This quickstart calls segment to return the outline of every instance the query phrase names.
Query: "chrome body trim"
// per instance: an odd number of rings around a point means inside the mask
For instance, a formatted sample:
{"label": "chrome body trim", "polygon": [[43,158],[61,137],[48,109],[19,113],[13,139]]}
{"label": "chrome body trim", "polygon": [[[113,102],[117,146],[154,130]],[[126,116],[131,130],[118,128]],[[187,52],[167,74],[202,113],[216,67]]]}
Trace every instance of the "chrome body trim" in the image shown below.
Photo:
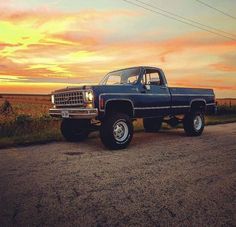
{"label": "chrome body trim", "polygon": [[190,108],[192,106],[188,105],[182,105],[178,106],[170,106],[173,108]]}
{"label": "chrome body trim", "polygon": [[136,107],[133,109],[161,109],[176,108],[190,108],[190,105],[184,105],[186,106],[181,105],[183,106],[167,106],[153,107]]}
{"label": "chrome body trim", "polygon": [[102,93],[99,95],[99,99],[101,96],[108,95],[143,95],[158,96],[168,96],[166,95],[171,96],[171,94],[160,94],[146,93],[134,93],[130,92],[132,93]]}
{"label": "chrome body trim", "polygon": [[216,103],[209,103],[205,105],[209,106],[212,105],[216,105]]}
{"label": "chrome body trim", "polygon": [[91,119],[96,117],[98,114],[98,109],[96,108],[53,108],[49,110],[49,115],[53,117],[62,117],[62,113],[64,112],[68,112],[68,116],[67,118],[87,119]]}
{"label": "chrome body trim", "polygon": [[54,95],[54,105],[60,108],[65,107],[71,108],[69,107],[84,107],[84,104],[92,103],[94,107],[94,97],[93,98],[93,100],[87,100],[86,97],[86,92],[92,92],[93,96],[94,95],[93,90],[91,89],[80,89],[76,90],[60,91],[53,92],[52,95],[53,97]]}
{"label": "chrome body trim", "polygon": [[137,110],[150,109],[168,109],[172,107],[170,106],[162,106],[158,107],[136,107],[133,109]]}
{"label": "chrome body trim", "polygon": [[213,97],[216,95],[208,94],[210,95],[206,94],[173,94],[171,93],[172,96],[202,96],[209,97]]}
{"label": "chrome body trim", "polygon": [[173,93],[165,94],[155,94],[151,93],[153,94],[149,93],[103,93],[98,96],[107,95],[144,95],[159,96],[168,96],[166,95],[171,96],[171,95],[174,96],[201,96],[212,97],[216,95],[208,94],[210,95],[206,94],[171,94]]}
{"label": "chrome body trim", "polygon": [[86,91],[77,90],[79,91],[74,91],[58,92],[53,94],[54,98],[54,104],[57,106],[83,106],[84,102],[84,92]]}

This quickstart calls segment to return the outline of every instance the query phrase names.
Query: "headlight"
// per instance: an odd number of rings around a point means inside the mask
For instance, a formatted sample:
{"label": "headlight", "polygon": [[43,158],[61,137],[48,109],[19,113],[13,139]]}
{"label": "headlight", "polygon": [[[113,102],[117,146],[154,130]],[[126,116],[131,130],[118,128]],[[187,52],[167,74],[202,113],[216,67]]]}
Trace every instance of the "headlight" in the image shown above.
{"label": "headlight", "polygon": [[85,94],[85,101],[90,102],[92,102],[94,98],[93,91],[89,90],[91,91],[86,91]]}
{"label": "headlight", "polygon": [[52,104],[55,104],[55,99],[54,95],[51,95],[51,100]]}

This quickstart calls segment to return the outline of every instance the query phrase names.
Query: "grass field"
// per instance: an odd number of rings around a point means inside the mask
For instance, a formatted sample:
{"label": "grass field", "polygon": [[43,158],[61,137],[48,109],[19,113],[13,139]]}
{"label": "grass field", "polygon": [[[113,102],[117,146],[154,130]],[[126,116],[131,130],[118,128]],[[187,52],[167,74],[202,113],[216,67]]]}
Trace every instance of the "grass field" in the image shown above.
{"label": "grass field", "polygon": [[0,94],[0,107],[6,99],[7,100],[9,101],[13,107],[14,111],[16,115],[24,114],[29,115],[34,117],[38,117],[43,115],[47,115],[48,113],[49,108],[53,107],[52,106],[51,102],[50,95],[21,95],[11,94],[3,95],[5,94]]}
{"label": "grass field", "polygon": [[[59,141],[63,139],[60,133],[60,120],[52,119],[48,114],[48,110],[52,107],[49,95],[21,95],[7,94],[9,95],[0,94],[0,148],[11,146],[20,145],[25,145],[39,143],[45,143],[51,141]],[[236,99],[220,99],[217,100],[219,107],[218,115],[214,116],[210,116],[206,118],[206,122],[208,125],[215,124],[220,124],[225,123],[236,122]],[[138,119],[134,124],[136,130],[142,130],[142,121]],[[1,111],[6,103],[5,102],[6,99],[10,104],[10,110],[4,113]],[[170,128],[166,125],[164,125],[165,128]]]}
{"label": "grass field", "polygon": [[219,106],[223,106],[221,105],[228,106],[236,106],[236,99],[230,98],[226,99],[217,99],[217,102]]}

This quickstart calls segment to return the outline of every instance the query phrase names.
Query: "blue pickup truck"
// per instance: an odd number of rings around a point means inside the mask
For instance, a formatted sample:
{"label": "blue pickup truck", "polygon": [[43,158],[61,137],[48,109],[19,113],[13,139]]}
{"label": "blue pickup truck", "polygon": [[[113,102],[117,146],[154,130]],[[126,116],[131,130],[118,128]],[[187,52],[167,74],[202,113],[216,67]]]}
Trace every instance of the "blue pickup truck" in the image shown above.
{"label": "blue pickup truck", "polygon": [[61,127],[61,132],[65,139],[69,141],[80,141],[86,139],[91,131],[95,130],[99,130],[101,140],[106,147],[110,149],[122,149],[127,147],[131,141],[133,136],[133,121],[138,118],[142,118],[145,132],[157,132],[161,127],[164,121],[173,127],[182,122],[186,134],[190,136],[197,136],[201,135],[204,129],[204,116],[208,113],[214,113],[216,109],[215,95],[212,89],[179,88],[175,87],[168,87],[166,78],[163,71],[159,68],[153,67],[140,66],[109,72],[102,80],[99,85],[91,86],[70,87],[52,92],[52,102],[54,106],[49,112],[52,117],[58,117],[62,118]]}

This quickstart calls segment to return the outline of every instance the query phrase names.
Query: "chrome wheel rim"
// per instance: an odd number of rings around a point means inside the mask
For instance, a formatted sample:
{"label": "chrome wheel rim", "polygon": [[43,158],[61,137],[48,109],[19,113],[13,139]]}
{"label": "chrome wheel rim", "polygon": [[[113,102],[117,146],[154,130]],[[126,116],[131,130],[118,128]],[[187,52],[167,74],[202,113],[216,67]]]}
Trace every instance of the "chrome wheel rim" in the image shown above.
{"label": "chrome wheel rim", "polygon": [[194,123],[193,121],[194,125],[194,129],[197,131],[199,131],[201,129],[202,125],[202,118],[200,116],[196,116],[194,119]]}
{"label": "chrome wheel rim", "polygon": [[121,142],[125,140],[128,136],[129,132],[128,125],[127,126],[126,122],[122,121],[120,121],[116,122],[113,126],[113,133],[115,140]]}

